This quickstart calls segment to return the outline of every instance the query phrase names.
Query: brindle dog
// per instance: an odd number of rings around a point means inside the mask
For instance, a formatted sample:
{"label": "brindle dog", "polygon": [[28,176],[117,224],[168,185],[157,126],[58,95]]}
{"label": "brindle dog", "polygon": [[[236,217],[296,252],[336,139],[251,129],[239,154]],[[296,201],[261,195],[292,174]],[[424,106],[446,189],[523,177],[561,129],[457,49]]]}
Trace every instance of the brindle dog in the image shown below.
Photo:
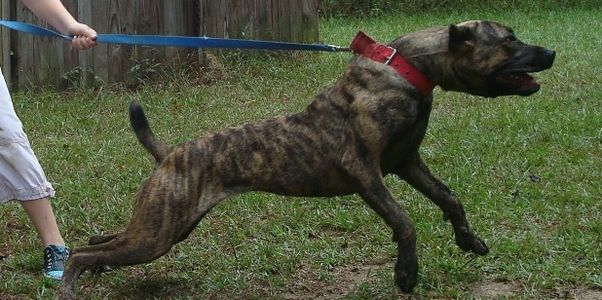
{"label": "brindle dog", "polygon": [[[262,191],[291,196],[327,196],[359,194],[393,231],[393,239],[398,245],[398,257],[394,270],[396,283],[403,292],[411,292],[417,281],[416,231],[411,220],[384,184],[383,175],[396,174],[438,205],[453,226],[456,242],[461,249],[481,255],[488,253],[486,244],[472,232],[462,205],[445,185],[430,173],[418,150],[426,131],[432,104],[432,96],[422,94],[387,65],[358,56],[354,58],[338,81],[320,93],[305,110],[297,114],[269,119],[232,128],[172,147],[157,141],[150,129],[141,107],[136,104],[130,106],[131,123],[140,142],[156,158],[156,168],[137,193],[133,217],[123,232],[114,235],[93,237],[89,246],[75,249],[68,261],[60,291],[64,298],[75,297],[76,280],[84,270],[106,265],[113,266],[131,265],[149,262],[165,254],[175,244],[185,239],[205,215],[216,205],[230,196],[249,191]],[[556,52],[541,47],[528,45],[518,40],[511,29],[495,22],[483,21],[470,21],[455,25],[428,29],[402,36],[390,44],[420,71],[443,89],[490,97],[505,95],[531,95],[539,89],[539,84],[527,73],[540,71],[552,67]]]}

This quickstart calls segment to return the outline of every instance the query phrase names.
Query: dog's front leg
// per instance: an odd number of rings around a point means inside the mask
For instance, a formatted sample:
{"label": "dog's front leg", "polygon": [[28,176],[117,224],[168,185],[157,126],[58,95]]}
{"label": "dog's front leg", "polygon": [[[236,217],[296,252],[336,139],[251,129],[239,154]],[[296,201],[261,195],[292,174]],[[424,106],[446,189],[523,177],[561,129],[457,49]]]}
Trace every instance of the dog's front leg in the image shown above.
{"label": "dog's front leg", "polygon": [[398,245],[398,253],[397,260],[394,271],[395,281],[399,288],[406,293],[410,293],[413,289],[417,282],[418,264],[418,259],[416,253],[416,231],[411,219],[394,199],[390,192],[386,187],[380,171],[376,164],[363,163],[355,161],[343,164],[351,177],[355,179],[359,184],[359,188],[358,192],[363,199],[385,222],[393,230],[393,239]]}
{"label": "dog's front leg", "polygon": [[395,173],[436,204],[443,212],[445,218],[450,220],[454,230],[456,242],[461,249],[465,251],[471,251],[476,254],[481,255],[487,254],[489,250],[483,240],[476,236],[472,231],[466,218],[462,204],[456,198],[448,187],[444,185],[441,181],[431,174],[428,168],[418,153],[414,153],[416,154],[400,168]]}
{"label": "dog's front leg", "polygon": [[398,252],[396,265],[394,270],[395,282],[403,292],[410,293],[417,282],[418,262],[416,251],[416,233],[414,225],[407,214],[394,199],[382,181],[382,177],[379,176],[372,179],[379,179],[369,183],[366,181],[360,194],[363,199],[385,222],[393,230],[393,241],[397,242],[398,246],[397,252]]}

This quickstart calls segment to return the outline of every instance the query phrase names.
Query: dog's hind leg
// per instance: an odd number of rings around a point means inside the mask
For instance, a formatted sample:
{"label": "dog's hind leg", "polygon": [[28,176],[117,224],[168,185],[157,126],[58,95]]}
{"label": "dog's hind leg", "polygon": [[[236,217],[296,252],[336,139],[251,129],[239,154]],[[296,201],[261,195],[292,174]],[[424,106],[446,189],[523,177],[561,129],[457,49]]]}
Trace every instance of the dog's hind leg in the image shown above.
{"label": "dog's hind leg", "polygon": [[[88,245],[95,245],[109,242],[110,241],[117,237],[120,234],[112,234],[108,235],[101,235],[91,236],[88,241]],[[98,266],[97,268],[90,270],[94,273],[98,274],[108,272],[112,270],[113,269],[109,266]]]}
{"label": "dog's hind leg", "polygon": [[83,271],[97,267],[104,266],[124,266],[144,263],[152,261],[168,252],[172,245],[172,240],[158,240],[151,237],[147,238],[133,237],[127,231],[108,242],[74,249],[67,262],[59,293],[61,299],[76,299],[75,291],[78,278]]}
{"label": "dog's hind leg", "polygon": [[471,229],[465,215],[465,212],[461,203],[456,198],[448,187],[444,185],[441,181],[431,174],[428,168],[417,152],[411,159],[395,173],[411,185],[417,190],[430,199],[443,211],[445,218],[450,220],[454,230],[456,243],[463,251],[471,251],[476,254],[480,255],[484,255],[488,253],[488,249],[484,241],[475,235]]}
{"label": "dog's hind leg", "polygon": [[88,243],[90,245],[94,245],[108,242],[112,240],[120,234],[111,234],[109,235],[98,235],[90,237]]}

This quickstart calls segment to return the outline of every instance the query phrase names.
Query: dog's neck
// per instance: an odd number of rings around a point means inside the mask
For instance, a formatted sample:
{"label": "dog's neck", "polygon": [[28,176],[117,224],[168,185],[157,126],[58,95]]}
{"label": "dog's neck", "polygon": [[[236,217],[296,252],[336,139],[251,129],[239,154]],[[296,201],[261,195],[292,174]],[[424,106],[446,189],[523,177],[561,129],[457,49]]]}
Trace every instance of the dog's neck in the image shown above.
{"label": "dog's neck", "polygon": [[441,67],[447,65],[439,63],[440,58],[445,56],[448,51],[448,38],[449,33],[447,27],[435,27],[403,36],[390,43],[388,46],[394,48],[411,64],[431,80],[436,85],[442,85],[446,80],[440,76],[444,74],[453,73],[448,70],[442,70]]}
{"label": "dog's neck", "polygon": [[395,49],[392,47],[377,43],[371,38],[360,31],[356,36],[351,44],[351,49],[356,53],[371,59],[375,61],[383,63],[390,66],[397,71],[400,76],[406,79],[409,83],[415,87],[425,96],[430,96],[434,87],[434,83],[419,69],[414,66]]}

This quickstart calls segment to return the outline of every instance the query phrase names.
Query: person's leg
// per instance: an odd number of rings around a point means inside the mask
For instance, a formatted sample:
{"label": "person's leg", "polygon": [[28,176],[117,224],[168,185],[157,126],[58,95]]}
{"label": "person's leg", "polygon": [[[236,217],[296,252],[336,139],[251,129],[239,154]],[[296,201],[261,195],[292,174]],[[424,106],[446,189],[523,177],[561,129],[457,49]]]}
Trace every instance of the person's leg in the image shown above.
{"label": "person's leg", "polygon": [[64,241],[60,235],[54,214],[48,198],[54,195],[54,190],[48,181],[40,164],[30,145],[22,124],[15,111],[9,91],[3,76],[0,70],[0,203],[16,200],[21,202],[40,236],[44,245],[55,243],[62,245]]}
{"label": "person's leg", "polygon": [[45,247],[43,257],[44,261],[43,270],[46,277],[57,280],[62,278],[64,268],[70,252],[59,231],[53,211],[48,198],[54,195],[54,190],[48,181],[40,164],[29,143],[21,122],[15,112],[9,92],[1,72],[0,73],[0,204],[14,200],[21,202],[30,219],[40,236]]}
{"label": "person's leg", "polygon": [[20,201],[20,202],[27,213],[29,217],[40,237],[44,246],[53,245],[62,246],[66,245],[60,233],[52,207],[48,198],[43,198],[43,199],[24,201]]}
{"label": "person's leg", "polygon": [[69,248],[65,246],[65,243],[60,233],[49,199],[47,197],[41,199],[24,201],[20,201],[39,235],[44,245],[44,263],[43,267],[45,276],[54,280],[61,280],[66,262],[69,257],[70,252]]}

